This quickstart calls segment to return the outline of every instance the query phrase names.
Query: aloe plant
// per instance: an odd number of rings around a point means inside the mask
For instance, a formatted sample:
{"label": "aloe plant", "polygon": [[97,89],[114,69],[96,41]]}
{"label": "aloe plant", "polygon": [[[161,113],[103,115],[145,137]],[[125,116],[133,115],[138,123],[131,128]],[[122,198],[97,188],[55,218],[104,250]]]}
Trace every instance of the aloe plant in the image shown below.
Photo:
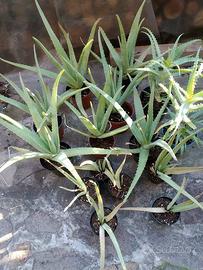
{"label": "aloe plant", "polygon": [[[96,21],[93,26],[87,42],[82,51],[78,61],[77,62],[75,54],[68,32],[67,34],[61,25],[60,28],[65,39],[68,51],[67,54],[65,50],[56,35],[52,29],[41,8],[37,1],[35,0],[36,6],[46,29],[55,49],[57,56],[57,58],[53,55],[50,52],[36,37],[34,40],[38,46],[42,49],[50,61],[56,68],[59,71],[64,70],[64,74],[63,74],[61,82],[63,83],[71,89],[78,89],[82,88],[84,79],[87,74],[89,58],[93,42],[93,40],[97,25],[99,20]],[[16,63],[2,59],[0,60],[20,68],[29,70],[34,72],[38,72],[38,68],[30,66]],[[50,78],[56,79],[58,73],[51,71],[47,70],[43,68],[40,68],[42,75],[46,76]]]}
{"label": "aloe plant", "polygon": [[123,178],[122,171],[126,161],[126,157],[125,156],[123,160],[120,164],[116,170],[114,171],[110,162],[107,158],[106,161],[106,168],[104,172],[105,175],[109,178],[113,185],[114,186],[115,186],[119,189],[123,188],[122,187],[123,182]]}
{"label": "aloe plant", "polygon": [[[126,125],[117,129],[110,131],[110,127],[109,118],[114,108],[113,104],[109,104],[108,100],[96,90],[98,88],[95,84],[91,84],[87,81],[83,81],[86,85],[96,96],[98,101],[96,105],[96,110],[91,102],[91,119],[87,114],[84,109],[82,103],[79,104],[78,108],[75,108],[69,101],[65,101],[65,103],[69,108],[78,118],[87,130],[87,132],[85,132],[71,126],[70,129],[83,135],[87,137],[101,138],[105,138],[110,137],[127,130],[128,126]],[[112,68],[108,65],[108,71],[106,74],[106,80],[102,89],[99,90],[105,93],[111,93],[112,89]],[[123,88],[119,88],[113,98],[114,101],[116,101],[122,89]]]}
{"label": "aloe plant", "polygon": [[[44,117],[38,112],[37,108],[34,104],[32,99],[24,85],[22,78],[20,77],[21,84],[22,90],[18,93],[22,92],[25,102],[30,114],[37,129],[37,133],[31,130],[19,122],[16,121],[10,117],[0,112],[0,124],[2,125],[18,136],[21,139],[30,145],[35,151],[27,149],[13,147],[20,152],[20,155],[15,156],[0,166],[0,172],[7,168],[11,165],[19,161],[27,159],[37,158],[43,158],[48,160],[57,162],[70,171],[70,172],[74,177],[78,178],[79,176],[77,172],[71,162],[69,158],[73,156],[95,154],[119,154],[123,153],[126,154],[130,154],[130,151],[126,150],[122,150],[122,148],[116,148],[109,150],[94,148],[86,147],[69,149],[65,150],[60,149],[59,133],[58,129],[57,112],[57,94],[59,82],[62,75],[64,71],[61,71],[58,76],[54,83],[51,98],[49,111],[50,113],[49,115],[51,123],[51,127],[44,121]],[[18,107],[22,108],[22,104]]]}
{"label": "aloe plant", "polygon": [[171,201],[166,208],[164,207],[124,207],[120,208],[120,210],[125,211],[138,211],[142,212],[159,213],[163,213],[170,212],[174,213],[188,211],[197,208],[199,208],[203,210],[203,202],[196,201],[198,200],[196,199],[200,197],[200,195],[194,197],[190,195],[190,199],[178,204],[176,204],[177,201],[182,194],[184,195],[188,193],[185,190],[186,183],[187,179],[186,180],[185,176],[180,187],[177,188],[177,192],[173,199]]}
{"label": "aloe plant", "polygon": [[133,121],[122,108],[119,104],[106,93],[99,88],[95,85],[90,83],[86,83],[90,88],[92,88],[103,96],[112,104],[125,120],[131,131],[133,135],[136,139],[140,145],[139,152],[139,160],[137,170],[131,185],[127,194],[125,197],[124,202],[127,200],[134,188],[143,172],[149,156],[149,152],[152,147],[158,146],[167,150],[175,160],[176,158],[170,146],[164,141],[160,139],[153,141],[153,139],[159,124],[160,124],[160,120],[167,105],[168,100],[166,100],[156,118],[154,120],[153,113],[154,90],[153,86],[151,90],[147,116],[145,116],[141,101],[138,93],[136,89],[134,91],[134,104],[136,115],[136,119]]}
{"label": "aloe plant", "polygon": [[[132,78],[127,86],[123,86],[123,77],[125,77],[125,72],[123,69],[123,67],[119,67],[113,68],[108,65],[108,62],[106,58],[103,46],[101,39],[101,28],[98,32],[98,41],[100,53],[100,61],[103,67],[104,74],[105,78],[105,82],[109,80],[109,85],[107,93],[113,98],[117,93],[117,96],[116,101],[121,105],[125,102],[128,97],[132,95],[134,87],[138,86],[142,80],[146,77],[146,72],[142,70],[137,72],[133,79]],[[97,92],[94,92],[95,95],[98,96]],[[110,75],[110,81],[109,78],[109,73]]]}
{"label": "aloe plant", "polygon": [[190,68],[185,68],[184,65],[193,64],[197,59],[195,55],[190,55],[184,56],[185,50],[194,43],[199,42],[198,39],[179,44],[180,39],[182,35],[178,37],[173,46],[166,51],[162,52],[155,36],[150,30],[144,27],[144,32],[148,37],[150,41],[151,47],[150,45],[151,50],[152,58],[149,62],[147,62],[144,68],[139,68],[135,67],[134,70],[145,70],[148,74],[151,80],[153,80],[156,86],[156,90],[155,95],[157,101],[162,101],[164,92],[160,84],[161,83],[166,86],[168,85],[169,79],[171,76],[178,77],[182,74],[188,73],[192,72]]}
{"label": "aloe plant", "polygon": [[179,44],[181,38],[183,34],[180,35],[176,40],[171,48],[168,48],[168,50],[163,52],[161,50],[157,40],[154,34],[147,28],[143,28],[145,33],[148,37],[150,41],[151,45],[151,49],[152,57],[153,60],[157,60],[164,66],[172,71],[177,72],[176,68],[177,69],[182,66],[189,63],[194,63],[196,59],[197,58],[193,55],[188,55],[184,56],[184,53],[188,47],[195,43],[202,41],[199,39],[192,40]]}
{"label": "aloe plant", "polygon": [[[165,101],[163,105],[155,119],[153,121],[153,109],[154,91],[153,87],[151,88],[150,99],[148,109],[148,113],[145,120],[143,109],[139,95],[137,91],[134,91],[134,104],[136,108],[136,116],[137,120],[133,121],[126,113],[118,103],[113,100],[110,96],[102,91],[96,86],[89,83],[89,86],[92,87],[107,99],[117,110],[126,121],[132,133],[140,145],[139,152],[139,158],[138,163],[137,170],[135,174],[131,185],[123,201],[113,210],[112,215],[115,215],[120,208],[128,199],[133,190],[140,178],[143,172],[147,162],[149,155],[150,148],[155,146],[159,146],[164,149],[164,153],[165,151],[171,159],[171,157],[175,160],[177,160],[175,154],[168,143],[160,139],[153,142],[153,137],[157,132],[159,128],[160,123],[160,119],[163,113],[168,102],[169,98]],[[162,180],[166,182],[170,186],[174,188],[175,190],[179,190],[180,186],[174,182],[172,178],[160,172],[158,174]],[[182,192],[187,198],[191,200],[196,204],[202,207],[187,191]],[[187,139],[191,138],[191,134]],[[185,139],[183,142],[187,141]]]}
{"label": "aloe plant", "polygon": [[112,214],[111,213],[106,216],[105,214],[103,202],[99,189],[96,183],[92,182],[95,186],[95,188],[97,196],[97,203],[93,198],[89,197],[89,199],[90,203],[95,210],[100,224],[99,234],[100,244],[100,270],[104,270],[105,264],[105,232],[108,234],[113,244],[116,251],[121,264],[122,270],[127,270],[121,251],[117,240],[111,228],[108,224],[108,222],[114,217],[110,215]]}
{"label": "aloe plant", "polygon": [[[59,167],[56,168],[64,175],[64,176],[75,184],[78,188],[78,190],[72,190],[68,189],[65,187],[59,187],[69,192],[72,192],[79,191],[78,195],[73,198],[72,200],[64,210],[64,212],[68,210],[79,197],[84,195],[85,194],[90,204],[93,208],[95,210],[96,214],[99,224],[99,229],[100,251],[100,270],[104,270],[105,264],[105,234],[106,232],[109,236],[114,246],[120,261],[123,270],[127,270],[118,242],[111,227],[107,223],[114,217],[110,213],[106,215],[104,207],[103,200],[98,187],[96,183],[95,182],[90,180],[95,189],[96,194],[97,198],[97,201],[92,198],[88,192],[87,188],[83,189],[81,189],[81,184],[80,186],[81,181],[84,184],[81,178],[79,180],[65,171]],[[89,162],[83,166],[91,166],[90,168],[92,168],[92,164]]]}
{"label": "aloe plant", "polygon": [[[198,135],[194,133],[194,129],[193,129],[185,123],[184,122],[180,124],[180,125],[175,133],[175,140],[174,138],[173,143],[171,146],[172,148],[179,144],[180,142],[181,144],[180,153],[183,154],[186,150],[188,145],[195,141],[196,145],[201,145],[202,143],[202,139]],[[167,122],[166,122],[160,127],[161,129],[158,133],[165,141],[169,141],[171,137],[171,135],[173,131],[171,131],[170,125],[172,121],[171,120]],[[198,111],[189,115],[192,122],[196,127],[201,127],[203,123],[202,116],[202,111]],[[170,110],[172,109],[168,108],[168,114],[170,119],[175,119],[175,117],[176,113]],[[181,143],[184,139],[191,134],[191,138],[184,143]]]}
{"label": "aloe plant", "polygon": [[160,85],[165,92],[170,98],[173,108],[175,112],[175,117],[170,122],[170,127],[169,131],[173,130],[173,135],[183,122],[184,123],[194,130],[197,128],[193,121],[190,118],[190,116],[197,112],[202,112],[203,106],[203,90],[196,91],[196,86],[197,80],[202,76],[203,66],[202,62],[199,66],[199,59],[197,53],[197,57],[193,67],[186,87],[183,87],[175,81],[173,76],[170,76],[170,90],[165,86],[161,83]]}
{"label": "aloe plant", "polygon": [[[191,173],[193,172],[202,171],[203,169],[203,167],[182,167],[178,166],[172,162],[172,156],[167,152],[164,150],[162,150],[159,155],[154,165],[154,172],[160,176],[160,172],[162,177],[163,173],[164,175],[177,174]],[[183,139],[176,145],[174,145],[174,141],[176,138],[176,134],[173,135],[168,142],[168,144],[172,147],[174,154],[178,153],[179,151],[182,147],[184,145],[192,138],[196,135],[203,130],[203,128],[201,128],[189,135]]]}
{"label": "aloe plant", "polygon": [[[30,89],[25,86],[20,76],[21,86],[17,85],[1,73],[0,76],[6,80],[13,88],[21,99],[23,101],[18,101],[10,97],[5,97],[4,95],[0,95],[0,100],[1,100],[25,112],[34,116],[31,111],[35,109],[40,116],[43,120],[39,129],[41,128],[45,121],[48,123],[50,122],[50,117],[52,109],[51,103],[52,101],[52,90],[45,82],[41,72],[37,58],[35,47],[34,48],[34,54],[39,81],[40,85],[40,91]],[[56,107],[57,112],[62,104],[69,98],[74,95],[79,93],[84,89],[77,89],[79,90],[69,91],[61,94],[61,95],[57,94]],[[62,69],[60,78],[65,73]]]}
{"label": "aloe plant", "polygon": [[116,171],[115,172],[108,157],[106,157],[102,160],[99,160],[96,162],[89,160],[84,161],[79,165],[81,166],[75,166],[76,169],[81,170],[90,171],[94,171],[105,174],[110,180],[113,184],[113,185],[119,187],[117,188],[121,188],[122,184],[122,174],[121,174],[126,161],[126,157],[125,156],[122,162],[121,162]]}
{"label": "aloe plant", "polygon": [[92,171],[102,173],[105,171],[106,167],[106,163],[107,157],[103,158],[105,159],[100,159],[96,161],[88,160],[83,161],[79,166],[75,166],[75,168],[79,170]]}
{"label": "aloe plant", "polygon": [[[119,35],[119,43],[120,47],[118,52],[113,46],[106,34],[102,28],[99,28],[99,32],[100,32],[113,60],[118,68],[123,70],[123,77],[125,78],[129,75],[135,73],[134,69],[137,68],[146,66],[144,61],[147,54],[147,52],[142,53],[136,60],[135,55],[135,48],[138,36],[141,26],[143,22],[143,18],[141,21],[141,16],[143,8],[145,4],[145,1],[143,1],[132,23],[128,38],[126,38],[127,34],[125,33],[123,25],[121,20],[119,16],[117,14],[116,17],[118,24],[120,37]],[[96,56],[97,59],[101,61],[101,59],[100,58]]]}

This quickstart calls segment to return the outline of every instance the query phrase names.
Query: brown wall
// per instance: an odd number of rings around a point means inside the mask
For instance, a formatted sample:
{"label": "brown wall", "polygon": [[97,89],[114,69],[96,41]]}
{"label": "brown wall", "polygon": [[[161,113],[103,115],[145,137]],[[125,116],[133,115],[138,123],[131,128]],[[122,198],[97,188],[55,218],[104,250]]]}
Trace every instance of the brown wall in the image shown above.
{"label": "brown wall", "polygon": [[[126,31],[128,31],[131,25],[133,19],[137,11],[143,0],[104,0],[66,0],[68,1],[60,0],[55,0],[55,4],[58,17],[60,21],[67,31],[70,32],[74,45],[77,47],[81,46],[81,42],[79,38],[80,36],[84,39],[88,36],[89,30],[92,25],[97,18],[102,18],[100,24],[111,38],[112,39],[117,38],[118,33],[116,21],[115,14],[119,14],[124,24]],[[158,34],[158,31],[152,5],[150,0],[146,2],[143,13],[143,17],[145,17],[145,26],[151,28],[154,33]]]}
{"label": "brown wall", "polygon": [[[84,39],[88,36],[90,28],[95,20],[100,17],[103,19],[101,24],[112,39],[117,37],[115,14],[119,14],[123,20],[126,29],[128,29],[138,8],[142,2],[142,0],[90,0],[38,0],[39,3],[46,15],[55,31],[58,33],[58,29],[57,22],[59,21],[71,35],[72,41],[75,47],[81,47],[82,43],[81,42],[80,37]],[[51,48],[51,43],[47,35],[37,11],[33,0],[0,0],[0,33],[1,37],[0,46],[0,57],[10,60],[29,64],[33,64],[33,45],[32,36],[34,36],[41,40],[48,48]],[[151,2],[151,0],[148,0],[144,10],[144,16],[146,17],[146,21],[145,25],[151,28],[156,34],[157,32],[156,22]],[[12,69],[13,67],[0,62],[0,72],[4,73]]]}
{"label": "brown wall", "polygon": [[[33,43],[32,36],[36,36],[40,38],[40,40],[50,46],[49,40],[46,32],[37,11],[33,0],[0,0],[0,57],[14,61],[28,63],[32,63],[33,59]],[[40,4],[45,11],[48,18],[52,23],[53,28],[57,31],[58,29],[56,24],[57,20],[55,9],[53,5],[53,1],[49,0],[40,0]],[[5,73],[13,67],[0,63],[0,72]]]}
{"label": "brown wall", "polygon": [[[81,42],[80,37],[85,40],[94,21],[100,17],[102,18],[101,25],[105,30],[111,39],[117,38],[118,32],[115,18],[115,14],[119,14],[123,21],[126,30],[128,30],[136,12],[143,0],[38,0],[47,17],[58,36],[60,35],[58,27],[58,20],[70,34],[75,48],[81,47]],[[29,64],[33,64],[33,44],[32,35],[41,40],[48,48],[52,47],[51,43],[35,6],[34,0],[0,0],[0,57],[10,60]],[[143,14],[145,18],[145,26],[149,27],[158,37],[161,32],[162,43],[170,42],[180,34],[184,32],[186,37],[203,35],[203,0],[147,0]],[[13,67],[0,62],[0,72],[4,73],[10,71]]]}
{"label": "brown wall", "polygon": [[156,16],[158,26],[162,40],[164,43],[173,41],[179,35],[184,32],[185,38],[190,38],[194,37],[201,38],[203,37],[203,0],[166,0],[168,1],[162,0],[152,0],[152,2]]}

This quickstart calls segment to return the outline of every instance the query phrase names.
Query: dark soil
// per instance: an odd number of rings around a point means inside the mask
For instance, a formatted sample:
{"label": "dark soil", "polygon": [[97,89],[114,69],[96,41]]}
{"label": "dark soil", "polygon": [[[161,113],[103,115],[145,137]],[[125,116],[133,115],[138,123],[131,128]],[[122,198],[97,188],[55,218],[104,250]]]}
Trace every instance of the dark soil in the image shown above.
{"label": "dark soil", "polygon": [[124,199],[124,198],[128,191],[132,182],[132,180],[128,175],[124,174],[121,175],[121,176],[123,180],[121,185],[121,189],[120,189],[116,186],[114,186],[111,180],[109,180],[108,185],[108,189],[111,195],[116,198],[119,199]]}
{"label": "dark soil", "polygon": [[140,94],[140,98],[143,106],[146,106],[147,105],[149,101],[150,91],[150,87],[145,87],[147,88],[144,88]]}
{"label": "dark soil", "polygon": [[151,147],[148,160],[148,164],[151,165],[156,162],[157,159],[162,150],[160,147],[156,146],[152,148]]}
{"label": "dark soil", "polygon": [[122,82],[122,86],[124,86],[124,89],[123,87],[122,91],[126,91],[125,90],[131,82],[129,78],[130,77],[125,77],[127,78],[123,78]]}
{"label": "dark soil", "polygon": [[[176,222],[177,222],[180,216],[180,214],[179,212],[175,213],[169,211],[165,213],[152,213],[152,217],[159,223],[162,224],[171,225]],[[166,197],[160,197],[153,203],[152,207],[164,207],[166,209],[168,205],[172,200],[170,198]]]}
{"label": "dark soil", "polygon": [[92,172],[92,174],[94,178],[94,180],[100,184],[101,182],[105,182],[109,179],[108,178],[103,172]]}
{"label": "dark soil", "polygon": [[[6,82],[4,82],[0,81],[0,94],[6,97],[10,97],[9,93],[10,87],[9,89],[9,84]],[[4,107],[3,108],[4,110],[7,106],[7,103],[3,101],[0,100],[0,105]]]}
{"label": "dark soil", "polygon": [[[146,116],[148,112],[148,105],[150,94],[150,87],[147,87],[141,92],[140,97],[141,101],[144,108],[144,112]],[[156,116],[159,112],[163,104],[161,103],[163,102],[158,102],[155,98],[154,100],[153,108],[154,110],[154,117],[156,117]]]}
{"label": "dark soil", "polygon": [[[114,112],[110,114],[109,120],[113,122],[121,122],[125,121],[123,118],[120,114],[121,113],[115,112]],[[122,106],[122,107],[129,116],[133,115],[132,114],[132,110],[129,106],[127,102],[125,102]]]}
{"label": "dark soil", "polygon": [[108,149],[112,147],[113,147],[114,143],[114,137],[108,137],[106,138],[90,138],[89,140],[90,144],[92,147],[103,148]]}
{"label": "dark soil", "polygon": [[[89,177],[85,177],[81,179],[84,181],[84,182],[87,188],[87,192],[88,191],[90,196],[95,200],[97,199],[96,191],[95,190],[95,185],[90,181],[94,181],[95,180]],[[79,200],[82,202],[88,203],[88,199],[87,199],[86,195],[83,195],[79,197]],[[78,195],[79,192],[80,194],[80,191],[78,191],[74,194],[77,195]],[[79,187],[75,186],[76,189],[79,189],[77,188]]]}
{"label": "dark soil", "polygon": [[132,135],[129,141],[129,148],[131,149],[135,149],[140,147],[140,145],[137,141],[135,137]]}
{"label": "dark soil", "polygon": [[[95,210],[92,215],[90,220],[90,224],[93,231],[96,235],[99,235],[99,229],[101,224],[99,220],[98,219],[98,218]],[[111,231],[115,231],[116,228],[118,224],[117,217],[115,216],[109,221],[105,223],[113,230]],[[108,215],[112,210],[108,208],[104,207],[105,216],[106,215]],[[105,236],[109,236],[108,235],[105,231]]]}
{"label": "dark soil", "polygon": [[160,178],[159,177],[155,172],[153,168],[153,165],[155,164],[151,164],[151,166],[149,165],[146,166],[146,170],[148,175],[148,178],[152,183],[157,184],[163,183],[163,180]]}

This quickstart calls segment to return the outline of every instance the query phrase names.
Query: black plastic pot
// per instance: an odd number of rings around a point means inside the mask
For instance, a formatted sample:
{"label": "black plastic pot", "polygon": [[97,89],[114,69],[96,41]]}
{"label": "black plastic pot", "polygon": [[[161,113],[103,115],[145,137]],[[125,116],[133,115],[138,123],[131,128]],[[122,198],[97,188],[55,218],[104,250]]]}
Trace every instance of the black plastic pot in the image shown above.
{"label": "black plastic pot", "polygon": [[[165,213],[152,213],[152,216],[154,220],[160,224],[169,225],[171,225],[177,222],[180,217],[180,213],[178,212],[174,213],[169,211]],[[152,207],[164,207],[166,209],[169,204],[172,200],[171,198],[165,197],[161,197],[157,199],[156,199],[153,204]]]}
{"label": "black plastic pot", "polygon": [[[96,235],[99,235],[99,229],[101,224],[99,220],[98,219],[98,218],[95,210],[91,216],[90,223],[90,225],[93,231]],[[117,217],[115,216],[109,221],[105,223],[111,228],[113,232],[116,230],[118,223]],[[113,211],[109,208],[105,207],[104,208],[105,215],[107,215],[111,213]],[[105,231],[105,236],[109,236],[108,235]]]}
{"label": "black plastic pot", "polygon": [[[58,164],[60,163],[54,161],[50,161],[51,163],[48,162],[48,161],[42,158],[40,158],[40,162],[43,168],[44,167],[46,169],[47,169],[53,172],[59,176],[60,176],[64,177],[65,176],[61,173],[51,164],[52,162],[55,166],[59,166],[60,168],[61,164]],[[69,149],[71,148],[67,143],[63,142],[60,143],[60,148],[66,150],[64,149]],[[73,160],[75,159],[71,158],[70,157],[71,161],[75,161]],[[65,170],[66,172],[66,169]]]}
{"label": "black plastic pot", "polygon": [[[58,121],[59,135],[60,140],[62,140],[64,136],[64,131],[65,133],[64,129],[63,120],[61,115],[58,115],[57,118]],[[34,123],[33,124],[33,129],[36,133],[37,131],[37,129]],[[51,128],[51,126],[49,125],[50,130]]]}
{"label": "black plastic pot", "polygon": [[112,197],[116,198],[117,199],[124,199],[124,198],[128,191],[132,182],[131,176],[130,178],[127,174],[122,174],[123,180],[123,182],[121,186],[121,189],[117,188],[119,187],[114,186],[111,180],[109,178],[108,185],[108,190]]}

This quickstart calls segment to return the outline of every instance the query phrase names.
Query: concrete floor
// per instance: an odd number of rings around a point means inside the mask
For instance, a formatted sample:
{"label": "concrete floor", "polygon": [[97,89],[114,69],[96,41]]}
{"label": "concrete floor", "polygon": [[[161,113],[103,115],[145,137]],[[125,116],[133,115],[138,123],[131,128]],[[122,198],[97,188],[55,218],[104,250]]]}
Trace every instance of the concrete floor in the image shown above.
{"label": "concrete floor", "polygon": [[[93,234],[89,224],[92,208],[77,202],[65,214],[63,210],[68,203],[73,198],[73,194],[60,189],[59,186],[71,186],[65,178],[57,177],[52,173],[42,168],[38,160],[30,162],[22,162],[14,165],[2,173],[0,181],[0,270],[94,270],[99,269],[99,246],[98,237]],[[182,213],[179,222],[169,227],[156,224],[147,213],[119,212],[118,217],[119,225],[115,233],[120,245],[129,270],[135,270],[182,269],[199,270],[203,269],[203,213],[198,209],[186,213]],[[164,184],[156,185],[151,183],[145,172],[127,204],[134,206],[150,206],[157,197],[165,195],[172,197],[175,193],[171,188]],[[8,159],[8,147],[13,145],[21,147],[25,145],[21,140],[0,126],[1,137],[0,142],[0,163]],[[203,165],[203,147],[196,147],[193,143],[188,150],[180,160],[180,164],[191,165]],[[187,189],[191,194],[196,195],[203,191],[203,173],[189,174],[189,181]],[[106,257],[108,269],[114,270],[119,269],[117,257],[109,239],[107,239]],[[80,136],[70,136],[70,130],[66,129],[64,141],[68,142],[72,147],[87,145],[87,140]],[[27,126],[31,126],[31,118],[8,106],[6,113],[18,120],[22,120]],[[35,76],[23,71],[23,77],[28,85],[37,88],[38,84]],[[131,177],[135,172],[136,164],[132,157],[128,157],[125,170]],[[116,145],[123,147],[132,135],[128,132],[116,137]],[[100,67],[94,64],[95,75],[98,81],[102,80]],[[76,125],[76,119],[68,112],[67,119],[69,124]],[[111,207],[116,203],[109,199],[106,193],[105,197],[105,205]],[[17,72],[8,75],[12,80],[17,80]],[[183,177],[175,177],[176,181],[180,183]],[[113,157],[114,164],[121,159]],[[78,163],[82,160],[79,156]]]}

